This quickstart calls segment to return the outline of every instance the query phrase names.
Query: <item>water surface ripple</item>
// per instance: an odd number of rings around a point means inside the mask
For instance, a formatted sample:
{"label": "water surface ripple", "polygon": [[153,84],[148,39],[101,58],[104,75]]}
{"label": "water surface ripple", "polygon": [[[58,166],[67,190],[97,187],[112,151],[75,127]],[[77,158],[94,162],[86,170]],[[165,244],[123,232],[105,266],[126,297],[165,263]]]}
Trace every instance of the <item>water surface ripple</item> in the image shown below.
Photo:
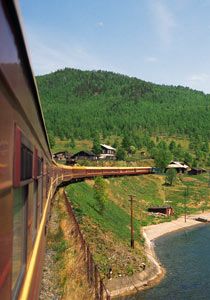
{"label": "water surface ripple", "polygon": [[119,298],[119,299],[134,300],[160,300],[158,299],[175,300],[210,300],[210,225],[206,225],[197,227],[183,231],[176,232],[162,237],[156,240],[155,245],[155,249],[156,253],[167,272],[165,277],[160,284],[153,288],[128,297]]}

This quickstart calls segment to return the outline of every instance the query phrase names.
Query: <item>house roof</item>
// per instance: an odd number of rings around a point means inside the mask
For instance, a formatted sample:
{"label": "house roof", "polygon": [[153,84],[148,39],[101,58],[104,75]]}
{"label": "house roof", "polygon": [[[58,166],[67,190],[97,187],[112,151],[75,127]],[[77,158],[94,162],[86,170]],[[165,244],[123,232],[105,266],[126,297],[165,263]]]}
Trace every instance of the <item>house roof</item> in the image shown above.
{"label": "house roof", "polygon": [[53,153],[53,155],[57,155],[61,154],[65,155],[69,152],[65,151],[61,151],[59,152]]}
{"label": "house roof", "polygon": [[116,151],[116,149],[108,145],[104,144],[101,144],[99,145],[109,150],[113,150]]}
{"label": "house roof", "polygon": [[187,169],[189,166],[183,163],[176,161],[171,161],[169,165],[168,164],[167,168],[182,168]]}
{"label": "house roof", "polygon": [[78,152],[73,155],[72,154],[72,158],[77,156],[80,155],[92,156],[96,156],[93,152],[89,151],[80,151]]}
{"label": "house roof", "polygon": [[170,206],[163,206],[161,207],[150,207],[147,209],[156,209],[154,210],[159,209],[172,209],[172,207]]}

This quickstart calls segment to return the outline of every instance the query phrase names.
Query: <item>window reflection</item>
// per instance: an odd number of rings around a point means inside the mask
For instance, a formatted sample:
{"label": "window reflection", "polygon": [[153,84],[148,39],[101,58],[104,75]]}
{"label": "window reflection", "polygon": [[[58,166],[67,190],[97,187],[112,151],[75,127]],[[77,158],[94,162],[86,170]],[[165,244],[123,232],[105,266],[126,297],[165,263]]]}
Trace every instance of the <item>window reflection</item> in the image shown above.
{"label": "window reflection", "polygon": [[13,297],[15,298],[15,295],[19,289],[23,275],[25,266],[26,254],[26,202],[28,190],[28,186],[18,188],[14,189],[13,220],[13,258],[12,256],[13,261],[12,282]]}
{"label": "window reflection", "polygon": [[32,232],[32,238],[34,242],[36,234],[37,226],[37,207],[38,203],[37,205],[38,199],[38,181],[36,180],[34,180],[34,188],[33,209],[33,215]]}

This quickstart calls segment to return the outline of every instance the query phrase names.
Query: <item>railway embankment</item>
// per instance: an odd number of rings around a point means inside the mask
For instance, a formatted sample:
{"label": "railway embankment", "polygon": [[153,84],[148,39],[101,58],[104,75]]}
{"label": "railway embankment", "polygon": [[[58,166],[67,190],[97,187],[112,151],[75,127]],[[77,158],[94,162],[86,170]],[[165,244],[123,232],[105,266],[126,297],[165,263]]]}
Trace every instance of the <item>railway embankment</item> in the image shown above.
{"label": "railway embankment", "polygon": [[74,300],[80,299],[89,300],[94,299],[94,294],[93,289],[89,286],[86,274],[86,266],[83,254],[81,251],[81,246],[75,233],[75,225],[72,219],[70,219],[65,205],[65,200],[63,197],[62,189],[55,195],[51,211],[51,218],[49,224],[47,235],[47,244],[44,263],[42,281],[41,285],[40,300],[61,299],[65,300],[69,299]]}
{"label": "railway embankment", "polygon": [[112,298],[126,295],[131,294],[144,289],[147,289],[159,283],[162,278],[163,278],[165,273],[165,269],[161,265],[155,253],[154,249],[153,244],[147,237],[143,232],[145,240],[145,251],[147,258],[147,263],[144,270],[142,272],[136,273],[131,276],[127,276],[120,278],[116,278],[109,280],[106,284]]}

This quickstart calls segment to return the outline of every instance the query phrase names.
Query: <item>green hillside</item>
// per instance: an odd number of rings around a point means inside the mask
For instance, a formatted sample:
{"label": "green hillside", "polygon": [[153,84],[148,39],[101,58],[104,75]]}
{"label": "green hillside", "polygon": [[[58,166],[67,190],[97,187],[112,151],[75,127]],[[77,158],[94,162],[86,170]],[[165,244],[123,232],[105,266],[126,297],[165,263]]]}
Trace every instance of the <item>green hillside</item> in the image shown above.
{"label": "green hillside", "polygon": [[[69,185],[66,190],[73,207],[81,228],[93,254],[95,261],[103,275],[106,275],[110,266],[112,267],[114,277],[120,274],[129,275],[140,271],[140,264],[145,261],[145,251],[143,248],[143,239],[140,233],[140,229],[144,226],[172,220],[184,215],[186,203],[186,215],[203,211],[209,210],[209,202],[208,173],[196,176],[179,175],[172,186],[165,185],[165,175],[148,175],[112,178],[104,180],[107,197],[103,214],[100,213],[98,203],[94,193],[94,180],[86,180],[85,182]],[[164,206],[169,205],[173,207],[174,211],[174,216],[170,217],[148,213],[147,208],[153,206]],[[134,213],[134,229],[135,249],[130,249],[130,208],[129,195],[135,195],[133,207]],[[188,186],[188,192],[186,197],[186,189]]]}
{"label": "green hillside", "polygon": [[117,136],[128,135],[133,137],[146,132],[149,135],[160,135],[192,137],[200,136],[203,139],[210,139],[210,95],[187,88],[161,85],[158,85],[122,75],[103,71],[84,71],[66,68],[47,75],[37,77],[37,81],[44,113],[48,131],[60,138],[90,139],[94,137],[97,132],[104,137],[115,135]]}

